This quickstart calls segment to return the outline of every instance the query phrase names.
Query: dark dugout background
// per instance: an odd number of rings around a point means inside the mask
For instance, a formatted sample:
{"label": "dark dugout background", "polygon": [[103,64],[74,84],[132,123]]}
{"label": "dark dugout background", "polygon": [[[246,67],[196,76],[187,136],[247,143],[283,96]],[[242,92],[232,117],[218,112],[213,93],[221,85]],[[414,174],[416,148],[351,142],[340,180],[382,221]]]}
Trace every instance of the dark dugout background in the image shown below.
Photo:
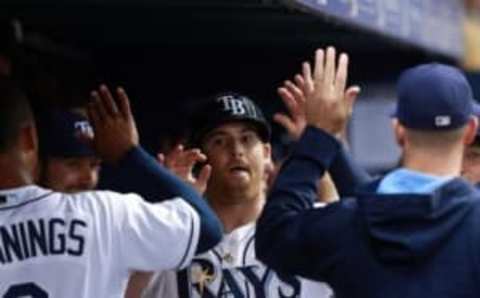
{"label": "dark dugout background", "polygon": [[[154,154],[167,140],[180,134],[188,124],[188,115],[195,101],[210,94],[230,90],[247,94],[256,100],[266,112],[268,119],[275,112],[283,109],[281,101],[276,94],[276,88],[299,71],[301,62],[312,57],[316,48],[332,45],[351,54],[351,70],[350,82],[360,84],[365,94],[372,94],[378,88],[394,93],[393,83],[401,70],[414,64],[433,60],[454,63],[455,58],[347,24],[331,18],[311,15],[288,7],[281,1],[239,0],[217,1],[132,1],[95,0],[81,1],[42,1],[42,5],[28,0],[4,0],[1,5],[0,17],[7,19],[16,18],[21,21],[25,33],[23,43],[28,58],[22,76],[35,83],[37,100],[49,105],[76,106],[87,103],[89,91],[102,81],[113,87],[122,84],[129,94],[140,131],[142,144]],[[284,151],[282,130],[274,125],[274,143],[280,156]]]}

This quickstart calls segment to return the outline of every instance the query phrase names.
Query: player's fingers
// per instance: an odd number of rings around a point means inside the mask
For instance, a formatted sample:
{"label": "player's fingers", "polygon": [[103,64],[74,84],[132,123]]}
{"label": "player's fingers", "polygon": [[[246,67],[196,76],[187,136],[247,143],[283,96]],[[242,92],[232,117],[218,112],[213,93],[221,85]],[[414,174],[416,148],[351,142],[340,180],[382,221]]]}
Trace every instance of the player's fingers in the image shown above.
{"label": "player's fingers", "polygon": [[97,127],[104,120],[106,116],[104,114],[102,107],[102,103],[99,95],[97,91],[92,91],[91,94],[91,100],[89,104],[89,107],[91,111],[96,117],[96,121]]}
{"label": "player's fingers", "polygon": [[327,48],[325,66],[323,82],[326,86],[330,86],[334,83],[336,71],[336,64],[336,52],[335,48],[331,46]]}
{"label": "player's fingers", "polygon": [[302,102],[303,100],[301,99],[305,96],[304,95],[301,89],[299,88],[294,84],[290,81],[286,81],[285,84],[286,88],[290,91],[293,96],[293,97],[296,107],[298,102]]}
{"label": "player's fingers", "polygon": [[[298,74],[294,76],[294,79],[296,84],[300,89],[305,96],[305,81],[302,75]],[[302,96],[302,99],[304,99],[304,96]]]}
{"label": "player's fingers", "polygon": [[[278,93],[285,105],[288,111],[292,116],[298,113],[298,107],[294,96],[290,90],[285,87],[282,87],[278,89]],[[286,81],[285,84],[287,84]]]}
{"label": "player's fingers", "polygon": [[200,171],[199,175],[195,184],[197,189],[201,193],[203,194],[205,192],[208,182],[209,179],[211,175],[212,168],[211,166],[207,164],[208,165],[203,166],[201,170]]}
{"label": "player's fingers", "polygon": [[206,161],[206,156],[203,154],[197,149],[193,149],[193,150],[186,151],[182,157],[182,165],[189,168],[193,168],[194,164],[198,162],[202,162]]}
{"label": "player's fingers", "polygon": [[99,95],[95,100],[93,104],[94,104],[95,109],[97,112],[99,117],[102,121],[102,122],[107,120],[109,117],[109,116],[105,108],[101,95]]}
{"label": "player's fingers", "polygon": [[295,130],[296,126],[294,121],[289,117],[286,115],[279,113],[278,113],[273,116],[273,120],[280,125],[286,129],[289,134],[291,134],[295,132]]}
{"label": "player's fingers", "polygon": [[130,119],[133,118],[133,117],[130,106],[130,101],[128,96],[126,92],[123,87],[119,87],[118,86],[117,91],[119,102],[119,107],[121,115],[126,119]]}
{"label": "player's fingers", "polygon": [[324,71],[324,64],[325,66],[324,58],[325,54],[323,49],[317,49],[315,55],[315,60],[314,75],[313,79],[315,83],[319,83],[323,81]]}
{"label": "player's fingers", "polygon": [[179,144],[177,144],[165,157],[165,164],[168,168],[172,168],[176,166],[180,159],[180,157],[183,151],[183,145]]}
{"label": "player's fingers", "polygon": [[346,87],[346,85],[348,74],[348,65],[349,59],[347,54],[343,53],[342,53],[339,58],[338,66],[335,81],[335,88],[337,92],[343,94]]}
{"label": "player's fingers", "polygon": [[103,103],[104,109],[108,116],[113,117],[117,116],[118,114],[118,108],[113,97],[110,92],[109,88],[105,85],[103,83],[100,87],[100,99],[101,97]]}
{"label": "player's fingers", "polygon": [[312,79],[311,66],[309,62],[305,62],[302,64],[302,68],[303,78],[305,82],[304,89],[305,94],[310,94],[314,89],[314,83]]}

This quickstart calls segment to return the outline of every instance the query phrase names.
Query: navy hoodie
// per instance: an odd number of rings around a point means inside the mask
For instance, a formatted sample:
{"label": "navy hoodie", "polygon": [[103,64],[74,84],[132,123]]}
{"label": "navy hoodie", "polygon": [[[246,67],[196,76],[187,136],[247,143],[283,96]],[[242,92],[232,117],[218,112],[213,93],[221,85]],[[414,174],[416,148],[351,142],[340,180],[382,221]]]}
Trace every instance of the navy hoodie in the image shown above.
{"label": "navy hoodie", "polygon": [[332,286],[337,298],[415,298],[433,298],[480,297],[480,194],[472,185],[460,178],[452,179],[429,194],[376,194],[378,182],[372,182],[361,190],[356,198],[345,199],[323,208],[312,208],[316,198],[316,182],[330,165],[340,150],[340,146],[335,139],[315,128],[308,127],[292,156],[284,165],[270,194],[265,208],[257,224],[256,249],[258,258],[276,271],[327,282]]}

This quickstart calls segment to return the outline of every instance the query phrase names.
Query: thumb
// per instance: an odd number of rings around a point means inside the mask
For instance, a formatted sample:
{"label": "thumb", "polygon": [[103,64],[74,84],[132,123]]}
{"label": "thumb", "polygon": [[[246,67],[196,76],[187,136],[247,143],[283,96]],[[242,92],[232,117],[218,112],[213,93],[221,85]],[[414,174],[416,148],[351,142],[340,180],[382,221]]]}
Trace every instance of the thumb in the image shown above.
{"label": "thumb", "polygon": [[203,166],[199,174],[199,176],[195,184],[198,191],[202,194],[205,192],[207,187],[208,181],[211,175],[212,168],[211,166],[207,164],[208,165]]}
{"label": "thumb", "polygon": [[345,97],[345,99],[349,108],[350,112],[353,108],[353,106],[357,98],[361,91],[361,89],[359,86],[355,85],[350,87],[346,90]]}
{"label": "thumb", "polygon": [[280,113],[276,113],[273,118],[274,122],[275,122],[282,126],[288,133],[290,135],[294,138],[296,137],[295,134],[295,124],[293,120],[288,116],[284,114]]}

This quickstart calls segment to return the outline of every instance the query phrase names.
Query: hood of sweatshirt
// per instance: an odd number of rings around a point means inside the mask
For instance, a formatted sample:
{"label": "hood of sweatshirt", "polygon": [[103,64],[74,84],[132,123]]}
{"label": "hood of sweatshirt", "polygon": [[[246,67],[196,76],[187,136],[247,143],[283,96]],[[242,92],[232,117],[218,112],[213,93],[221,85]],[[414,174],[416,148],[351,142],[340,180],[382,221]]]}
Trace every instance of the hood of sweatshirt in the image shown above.
{"label": "hood of sweatshirt", "polygon": [[446,182],[428,194],[403,193],[399,194],[381,194],[376,192],[380,181],[374,182],[359,190],[358,197],[358,206],[369,236],[370,244],[375,252],[382,261],[391,263],[420,262],[444,244],[447,240],[459,227],[473,208],[473,198],[480,196],[474,186],[459,177]]}

